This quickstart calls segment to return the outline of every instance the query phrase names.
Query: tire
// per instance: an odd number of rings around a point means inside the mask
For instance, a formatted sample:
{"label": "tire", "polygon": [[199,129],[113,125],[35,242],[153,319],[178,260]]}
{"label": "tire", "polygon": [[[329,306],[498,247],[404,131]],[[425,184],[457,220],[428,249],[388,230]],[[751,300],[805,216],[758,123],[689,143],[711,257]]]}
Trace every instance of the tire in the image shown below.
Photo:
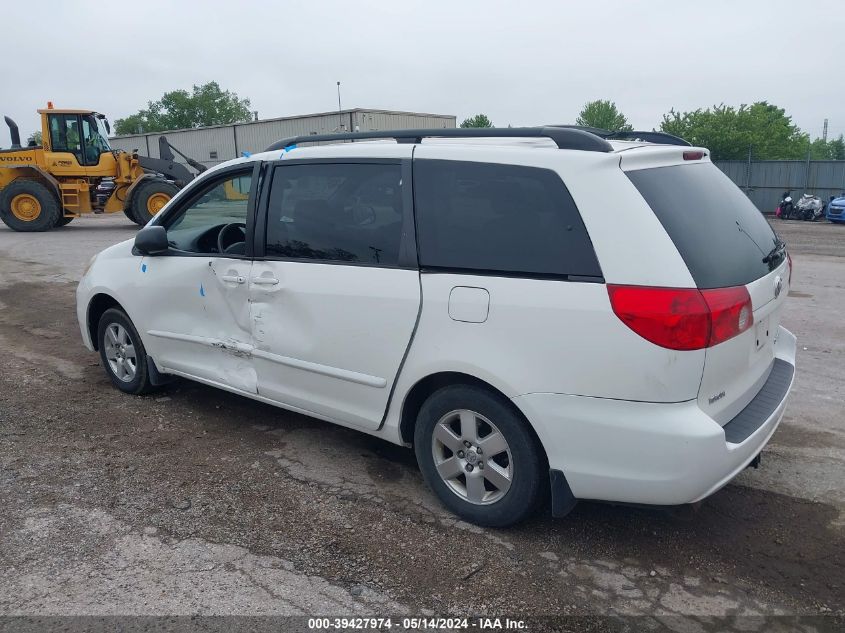
{"label": "tire", "polygon": [[122,392],[135,395],[140,395],[154,390],[148,371],[146,351],[136,329],[126,314],[119,309],[111,308],[103,313],[99,321],[97,334],[98,346],[102,364],[113,385]]}
{"label": "tire", "polygon": [[[471,385],[455,385],[439,389],[424,402],[416,422],[414,438],[415,453],[424,479],[446,507],[465,520],[482,526],[503,527],[517,523],[531,514],[545,498],[549,489],[549,475],[545,457],[537,439],[524,419],[507,400],[488,390]],[[487,449],[492,439],[496,448]],[[469,448],[462,442],[470,442]]]}
{"label": "tire", "polygon": [[53,192],[40,182],[33,180],[22,180],[18,179],[6,186],[0,193],[0,217],[7,226],[13,230],[23,232],[37,232],[51,230],[62,215],[59,202]]}
{"label": "tire", "polygon": [[138,225],[143,226],[149,222],[157,213],[179,190],[175,185],[160,179],[150,179],[140,184],[132,196],[129,215]]}
{"label": "tire", "polygon": [[63,216],[63,215],[59,217],[55,228],[59,228],[65,226],[71,222],[75,219],[73,216],[67,217],[69,216]]}

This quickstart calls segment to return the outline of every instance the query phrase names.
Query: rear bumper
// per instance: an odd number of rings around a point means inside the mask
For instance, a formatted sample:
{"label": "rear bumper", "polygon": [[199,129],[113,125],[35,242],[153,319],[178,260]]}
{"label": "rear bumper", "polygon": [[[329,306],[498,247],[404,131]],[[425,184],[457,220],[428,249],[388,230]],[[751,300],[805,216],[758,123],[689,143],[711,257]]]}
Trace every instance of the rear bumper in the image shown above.
{"label": "rear bumper", "polygon": [[[758,398],[724,428],[702,411],[696,401],[673,403],[634,402],[558,394],[527,394],[512,399],[534,426],[547,452],[550,469],[562,472],[573,498],[655,505],[676,505],[696,502],[719,490],[738,474],[759,454],[774,432],[782,418],[794,379],[796,339],[788,330],[780,326],[775,347],[776,363]],[[734,442],[728,441],[725,429],[744,414],[742,424],[727,430]],[[556,490],[562,490],[558,476]]]}

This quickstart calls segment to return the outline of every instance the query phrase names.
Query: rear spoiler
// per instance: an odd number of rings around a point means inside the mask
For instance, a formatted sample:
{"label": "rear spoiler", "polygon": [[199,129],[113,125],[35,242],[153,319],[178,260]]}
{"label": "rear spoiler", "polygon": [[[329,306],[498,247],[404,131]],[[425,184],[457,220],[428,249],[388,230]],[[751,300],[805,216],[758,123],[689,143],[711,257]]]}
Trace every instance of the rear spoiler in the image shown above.
{"label": "rear spoiler", "polygon": [[573,125],[555,125],[550,127],[557,127],[577,129],[591,133],[607,140],[618,140],[641,141],[650,143],[683,146],[691,146],[691,143],[679,137],[664,132],[652,131],[611,131],[593,127]]}

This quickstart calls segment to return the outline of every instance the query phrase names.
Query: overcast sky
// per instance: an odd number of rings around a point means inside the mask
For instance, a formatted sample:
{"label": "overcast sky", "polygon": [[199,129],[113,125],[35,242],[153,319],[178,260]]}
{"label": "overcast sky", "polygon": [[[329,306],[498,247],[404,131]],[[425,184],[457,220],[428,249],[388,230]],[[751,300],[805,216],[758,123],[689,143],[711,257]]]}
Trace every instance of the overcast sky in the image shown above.
{"label": "overcast sky", "polygon": [[[669,0],[563,2],[438,0],[381,2],[317,1],[254,2],[242,0],[215,1],[71,2],[40,0],[3,3],[3,52],[0,64],[0,109],[18,122],[23,138],[38,127],[35,110],[51,99],[57,107],[90,108],[107,114],[111,120],[132,114],[167,91],[213,80],[251,101],[261,119],[337,109],[336,81],[341,81],[343,106],[454,114],[461,119],[483,111],[500,126],[573,122],[584,102],[599,98],[613,99],[635,128],[652,129],[670,108],[687,110],[722,102],[737,105],[763,99],[785,108],[797,124],[814,136],[821,135],[823,120],[828,117],[832,136],[845,132],[845,3],[841,0],[705,0],[700,2]],[[2,125],[0,146],[9,147],[8,129]]]}

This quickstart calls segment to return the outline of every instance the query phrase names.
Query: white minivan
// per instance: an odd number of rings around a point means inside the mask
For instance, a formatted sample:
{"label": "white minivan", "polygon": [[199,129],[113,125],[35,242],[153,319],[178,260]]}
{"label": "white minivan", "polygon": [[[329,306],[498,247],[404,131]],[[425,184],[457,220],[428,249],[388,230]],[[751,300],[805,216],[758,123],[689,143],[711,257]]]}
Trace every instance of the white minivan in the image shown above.
{"label": "white minivan", "polygon": [[467,521],[501,527],[523,519],[550,496],[553,515],[563,516],[581,499],[664,505],[695,503],[718,490],[758,457],[781,419],[794,376],[796,339],[779,324],[790,281],[791,261],[782,242],[746,196],[708,160],[707,151],[658,134],[628,135],[635,140],[610,140],[587,130],[559,127],[476,130],[405,130],[285,139],[262,153],[221,164],[195,179],[131,240],[108,248],[92,259],[78,287],[78,317],[85,346],[98,351],[113,385],[127,393],[140,394],[179,376],[414,447],[423,478],[447,507]]}

